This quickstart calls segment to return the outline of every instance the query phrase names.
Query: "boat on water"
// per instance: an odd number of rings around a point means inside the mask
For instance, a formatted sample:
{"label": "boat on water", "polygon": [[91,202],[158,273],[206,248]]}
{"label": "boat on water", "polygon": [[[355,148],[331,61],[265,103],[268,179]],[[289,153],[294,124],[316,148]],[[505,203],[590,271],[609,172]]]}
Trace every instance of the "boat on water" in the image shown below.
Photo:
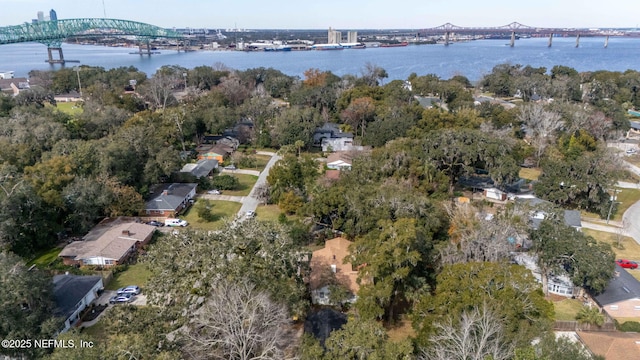
{"label": "boat on water", "polygon": [[340,44],[316,44],[311,47],[312,50],[342,50],[345,48]]}
{"label": "boat on water", "polygon": [[341,46],[346,49],[365,49],[366,47],[367,46],[363,43],[356,42],[358,43],[340,43]]}
{"label": "boat on water", "polygon": [[291,51],[292,49],[292,47],[291,46],[283,45],[278,45],[270,47],[266,47],[265,46],[264,51]]}
{"label": "boat on water", "polygon": [[385,47],[383,48],[390,47],[403,47],[408,45],[408,42],[404,41],[406,42],[394,43],[390,43],[380,44],[379,47]]}

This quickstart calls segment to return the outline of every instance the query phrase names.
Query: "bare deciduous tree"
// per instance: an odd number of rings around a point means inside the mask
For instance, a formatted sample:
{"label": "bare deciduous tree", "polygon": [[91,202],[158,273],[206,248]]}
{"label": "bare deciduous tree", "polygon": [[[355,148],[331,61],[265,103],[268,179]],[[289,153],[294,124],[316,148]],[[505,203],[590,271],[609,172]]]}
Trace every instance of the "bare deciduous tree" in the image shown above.
{"label": "bare deciduous tree", "polygon": [[430,338],[432,346],[427,349],[423,349],[420,360],[483,360],[487,359],[500,360],[510,359],[513,355],[514,349],[514,344],[504,342],[504,325],[497,315],[485,305],[481,308],[475,308],[471,311],[463,313],[458,325],[450,318],[446,323],[439,323],[435,325],[435,335]]}
{"label": "bare deciduous tree", "polygon": [[547,146],[555,141],[556,131],[562,127],[564,123],[559,114],[554,112],[545,110],[543,106],[539,104],[534,104],[522,107],[517,119],[524,123],[527,127],[529,131],[528,135],[530,135],[531,143],[536,149],[537,166],[539,166],[541,158]]}
{"label": "bare deciduous tree", "polygon": [[450,219],[449,235],[451,242],[439,251],[442,264],[452,264],[464,262],[470,262],[499,261],[509,258],[510,254],[520,245],[526,234],[526,225],[520,220],[527,217],[522,211],[516,210],[499,212],[490,217],[469,204],[464,203],[455,205],[446,205],[445,207]]}
{"label": "bare deciduous tree", "polygon": [[223,280],[216,285],[203,306],[193,314],[193,318],[185,332],[187,341],[186,350],[193,359],[212,358],[216,359],[261,360],[285,358],[281,344],[288,318],[288,313],[286,307],[274,301],[264,292],[258,292],[250,282],[233,283]]}

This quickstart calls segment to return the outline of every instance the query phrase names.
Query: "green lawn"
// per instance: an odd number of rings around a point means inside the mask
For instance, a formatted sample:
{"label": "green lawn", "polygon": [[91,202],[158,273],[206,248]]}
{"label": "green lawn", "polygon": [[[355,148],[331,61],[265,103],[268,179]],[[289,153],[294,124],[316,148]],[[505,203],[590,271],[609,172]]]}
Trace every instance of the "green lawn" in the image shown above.
{"label": "green lawn", "polygon": [[106,287],[107,290],[113,290],[130,285],[137,285],[143,288],[146,284],[151,276],[151,272],[150,271],[145,264],[137,264],[128,266],[127,270],[117,273],[114,277]]}
{"label": "green lawn", "polygon": [[[611,216],[611,220],[616,221],[621,221],[624,213],[629,207],[640,200],[640,189],[617,189],[621,191],[617,195],[617,202],[619,202],[618,207],[616,213]],[[600,216],[597,214],[589,212],[583,210],[581,213],[583,217],[589,218],[600,219]]]}
{"label": "green lawn", "polygon": [[538,180],[538,179],[541,174],[541,169],[537,168],[521,168],[519,172],[519,177],[525,179],[534,181]]}
{"label": "green lawn", "polygon": [[[83,328],[82,327],[81,334],[86,334],[90,336],[96,340],[102,340],[106,338],[107,334],[105,326],[105,322],[100,318],[95,324],[89,327]],[[109,308],[103,311],[109,311]],[[100,315],[105,317],[105,314]]]}
{"label": "green lawn", "polygon": [[277,205],[259,205],[256,210],[256,219],[262,221],[270,221],[277,222],[279,215],[281,211]]}
{"label": "green lawn", "polygon": [[[584,234],[591,236],[600,242],[605,242],[610,244],[617,258],[621,258],[640,261],[640,245],[632,238],[624,236],[621,242],[621,248],[617,248],[617,234],[604,232],[588,229],[582,229]],[[640,270],[629,270],[629,273],[639,280],[640,280]]]}
{"label": "green lawn", "polygon": [[[228,201],[198,199],[196,203],[188,210],[186,214],[180,217],[188,222],[190,227],[201,230],[215,230],[220,228],[224,223],[225,219],[231,219],[236,216],[242,205],[241,203]],[[199,217],[197,213],[196,206],[199,202],[204,202],[212,207],[211,211],[215,220],[211,221],[208,221]],[[226,191],[225,195],[229,193]]]}
{"label": "green lawn", "polygon": [[577,314],[583,306],[583,304],[581,301],[574,299],[566,299],[557,302],[553,302],[555,311],[555,319],[559,321],[574,321]]}
{"label": "green lawn", "polygon": [[25,265],[30,266],[35,264],[39,268],[45,268],[58,258],[58,254],[62,251],[62,248],[55,247],[49,250],[40,253],[32,260]]}
{"label": "green lawn", "polygon": [[234,174],[230,176],[236,177],[240,184],[238,190],[223,190],[223,195],[240,196],[247,196],[250,192],[257,181],[258,176],[245,174]]}
{"label": "green lawn", "polygon": [[78,106],[76,102],[58,102],[56,105],[58,110],[67,114],[72,115],[76,115],[82,113],[83,109],[79,106]]}

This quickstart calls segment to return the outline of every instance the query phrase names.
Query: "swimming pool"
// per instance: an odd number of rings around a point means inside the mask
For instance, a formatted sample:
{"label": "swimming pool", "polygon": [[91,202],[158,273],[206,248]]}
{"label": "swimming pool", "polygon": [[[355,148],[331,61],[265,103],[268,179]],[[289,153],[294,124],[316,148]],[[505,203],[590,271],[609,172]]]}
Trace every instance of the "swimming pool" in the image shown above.
{"label": "swimming pool", "polygon": [[632,110],[628,110],[628,113],[633,116],[638,117],[640,117],[640,112]]}

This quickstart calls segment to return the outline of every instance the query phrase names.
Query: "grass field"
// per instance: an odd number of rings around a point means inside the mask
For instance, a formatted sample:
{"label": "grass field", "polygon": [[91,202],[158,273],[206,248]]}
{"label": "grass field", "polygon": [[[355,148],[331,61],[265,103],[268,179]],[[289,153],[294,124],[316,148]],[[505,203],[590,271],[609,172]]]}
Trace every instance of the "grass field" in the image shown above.
{"label": "grass field", "polygon": [[533,181],[539,180],[538,179],[541,174],[541,169],[537,168],[521,168],[519,172],[519,177],[525,179]]}
{"label": "grass field", "polygon": [[257,181],[258,176],[245,174],[234,174],[231,175],[237,178],[240,184],[239,188],[236,190],[223,190],[223,195],[240,196],[247,196]]}
{"label": "grass field", "polygon": [[58,102],[56,105],[57,109],[60,111],[70,115],[76,115],[82,113],[83,110],[82,107],[78,106],[76,102]]}
{"label": "grass field", "polygon": [[555,319],[559,321],[574,321],[577,314],[583,306],[583,304],[581,301],[574,299],[565,299],[561,301],[554,301]]}
{"label": "grass field", "polygon": [[[591,236],[600,242],[605,242],[610,244],[617,258],[622,258],[636,261],[640,261],[640,245],[632,238],[624,236],[621,242],[621,248],[617,248],[617,234],[610,233],[587,229],[582,229],[584,234]],[[640,280],[640,270],[637,269],[633,270],[629,270],[629,273],[639,280]]]}
{"label": "grass field", "polygon": [[190,227],[202,230],[215,230],[220,228],[224,223],[225,219],[231,219],[236,216],[242,205],[241,203],[228,201],[210,200],[199,199],[197,202],[204,202],[212,206],[211,211],[214,217],[215,221],[208,221],[199,217],[195,206],[190,207],[186,214],[180,217],[188,222]]}
{"label": "grass field", "polygon": [[[618,202],[617,211],[612,215],[610,219],[614,221],[621,221],[625,211],[632,205],[640,200],[640,189],[619,189],[620,192],[617,195],[616,201]],[[597,214],[585,211],[581,211],[582,215],[587,218],[593,218],[598,219],[601,217]]]}
{"label": "grass field", "polygon": [[411,321],[407,319],[403,319],[400,321],[391,328],[387,329],[387,333],[389,338],[392,342],[398,342],[404,340],[408,338],[414,338],[416,335],[415,331],[412,326]]}
{"label": "grass field", "polygon": [[144,289],[145,286],[151,276],[151,272],[148,269],[145,264],[137,264],[128,266],[127,270],[117,273],[114,277],[106,287],[107,290],[113,290],[130,285],[137,285]]}
{"label": "grass field", "polygon": [[28,266],[35,265],[39,268],[45,268],[58,258],[58,254],[63,250],[57,247],[52,249],[39,253],[35,258],[26,264]]}
{"label": "grass field", "polygon": [[256,219],[262,221],[270,221],[277,222],[281,211],[277,205],[259,205],[256,210]]}

